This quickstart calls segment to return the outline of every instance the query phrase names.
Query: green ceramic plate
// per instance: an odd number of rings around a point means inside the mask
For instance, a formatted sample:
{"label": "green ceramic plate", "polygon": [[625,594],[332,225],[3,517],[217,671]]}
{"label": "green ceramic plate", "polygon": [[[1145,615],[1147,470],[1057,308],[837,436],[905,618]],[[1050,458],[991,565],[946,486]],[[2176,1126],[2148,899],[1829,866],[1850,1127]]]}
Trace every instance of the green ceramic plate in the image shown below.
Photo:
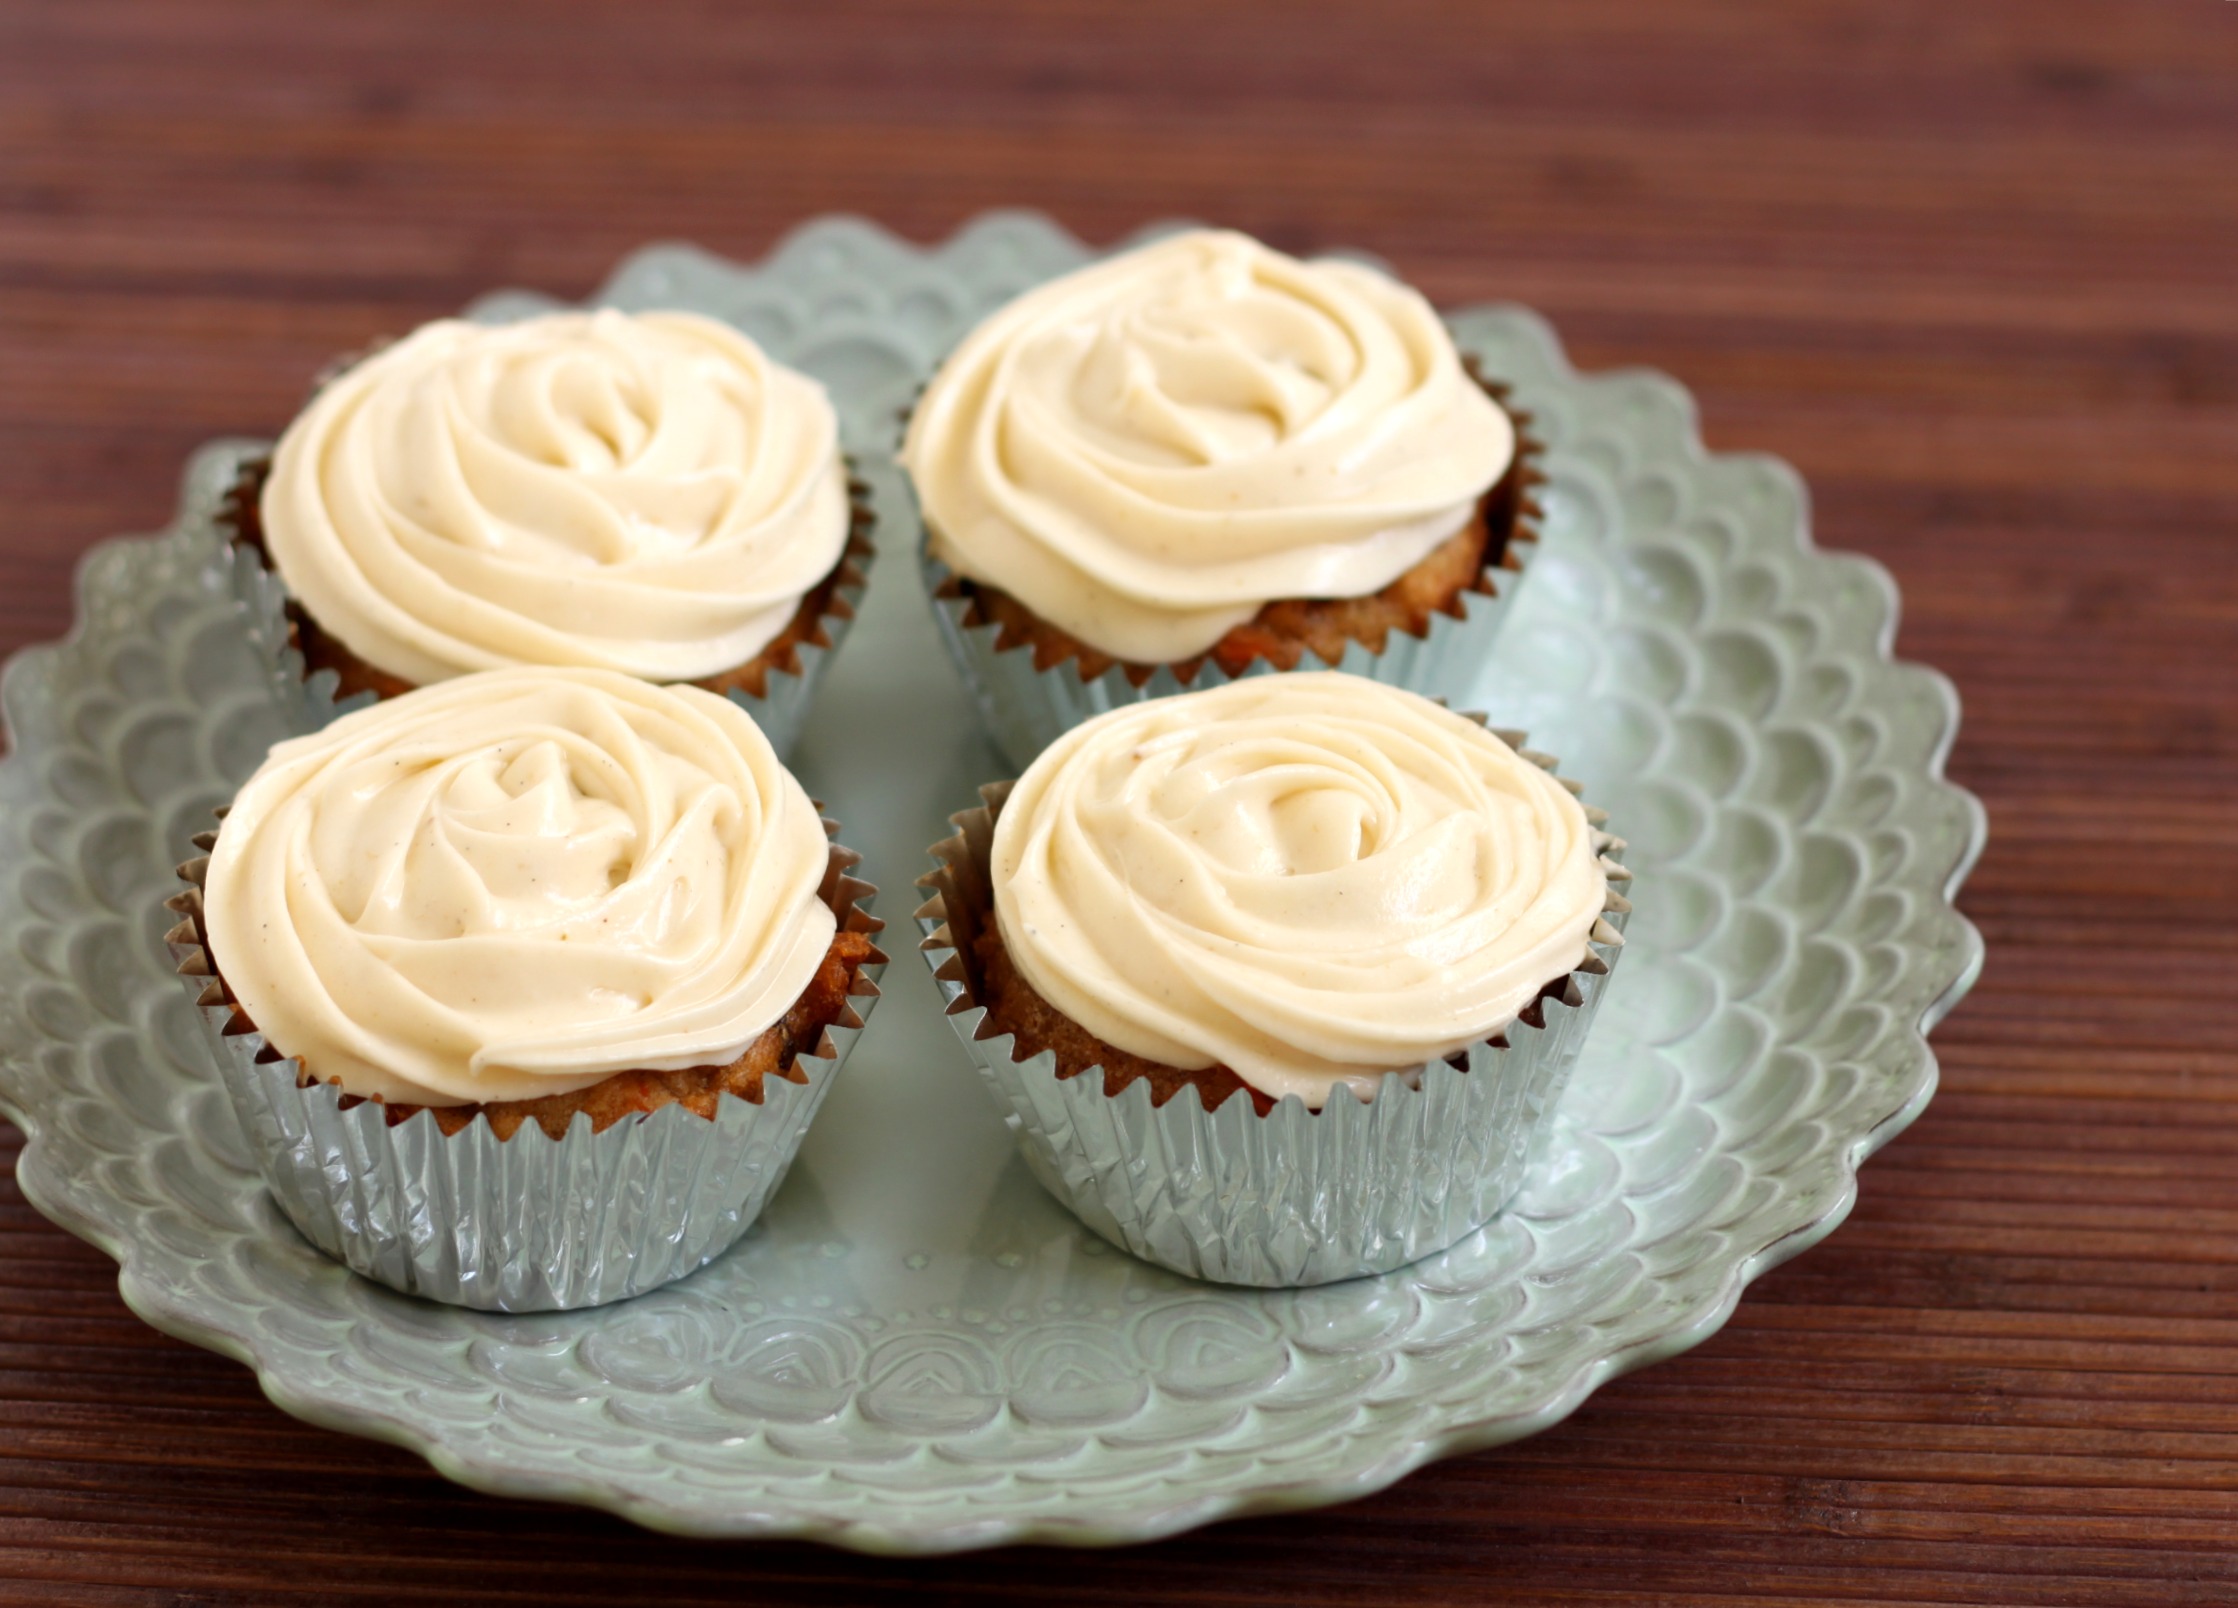
{"label": "green ceramic plate", "polygon": [[[1632,941],[1541,1166],[1507,1215],[1448,1252],[1384,1278],[1276,1294],[1198,1285],[1131,1261],[1076,1224],[1030,1180],[944,1023],[926,969],[897,954],[882,1008],[764,1221],[735,1251],[683,1284],[597,1313],[508,1319],[420,1304],[355,1278],[301,1241],[262,1194],[159,942],[172,870],[191,834],[303,711],[262,675],[220,557],[211,511],[243,442],[199,454],[169,532],[101,546],[85,562],[72,637],[17,657],[3,686],[14,751],[0,771],[0,1103],[29,1134],[19,1178],[41,1210],[118,1258],[124,1298],[154,1325],[247,1362],[276,1403],[310,1420],[419,1449],[445,1474],[479,1489],[592,1504],[684,1534],[802,1536],[877,1552],[937,1552],[1027,1540],[1095,1545],[1158,1537],[1224,1516],[1334,1502],[1383,1487],[1429,1459],[1544,1429],[1611,1376],[1695,1344],[1722,1324],[1750,1279],[1831,1231],[1853,1202],[1858,1164],[1920,1112],[1936,1083],[1924,1032],[1976,976],[1982,947],[1950,900],[1984,838],[1980,807],[1940,777],[1958,706],[1942,677],[1889,660],[1897,595],[1877,566],[1811,548],[1802,484],[1777,460],[1704,455],[1684,390],[1647,372],[1578,377],[1535,315],[1497,306],[1454,314],[1459,342],[1514,385],[1551,446],[1547,539],[1481,690],[1497,724],[1524,727],[1616,815],[1638,874]],[[888,462],[901,407],[944,348],[990,307],[1087,254],[1044,220],[999,214],[924,252],[850,219],[811,224],[756,268],[664,246],[632,257],[598,299],[627,307],[685,306],[728,318],[829,385],[876,485],[887,555],[797,758],[900,917],[946,811],[1003,768],[978,736],[918,586],[908,500]],[[503,318],[535,303],[504,296],[477,311]]]}

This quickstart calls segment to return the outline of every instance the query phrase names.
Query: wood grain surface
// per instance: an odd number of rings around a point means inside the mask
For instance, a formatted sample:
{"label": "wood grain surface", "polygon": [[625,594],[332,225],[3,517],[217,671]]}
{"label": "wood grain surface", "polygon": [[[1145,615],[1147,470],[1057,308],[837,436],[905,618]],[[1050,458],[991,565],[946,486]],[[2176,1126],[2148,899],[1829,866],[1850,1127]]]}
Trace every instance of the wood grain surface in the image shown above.
{"label": "wood grain surface", "polygon": [[1901,651],[1950,672],[1967,706],[1952,772],[1987,801],[1993,840],[1963,899],[1990,946],[1982,984],[1937,1035],[1945,1081],[1925,1118],[1869,1166],[1849,1225],[1751,1290],[1728,1328],[1694,1352],[1605,1388],[1565,1425],[1521,1445],[1432,1467],[1373,1500],[1111,1554],[1018,1551],[927,1564],[657,1538],[604,1516],[465,1493],[402,1452],[307,1427],[267,1405],[245,1369],[148,1330],[118,1300],[112,1264],[0,1189],[0,1602],[718,1601],[1272,1604],[1529,1601],[2148,1604],[2238,1601],[2238,309],[2238,4],[1792,0],[1777,6],[1589,0],[1539,7],[1192,3],[737,6],[72,0],[0,6],[0,651],[64,631],[72,563],[92,540],[164,521],[187,449],[213,434],[276,430],[326,359],[510,283],[579,296],[636,244],[676,236],[750,258],[807,215],[852,209],[929,240],[990,205],[1036,205],[1098,241],[1174,213],[1233,223],[1288,248],[1367,246],[1443,301],[1514,297],[1549,313],[1583,365],[1656,364],[1695,389],[1712,445],[1783,453],[1810,479],[1822,541],[1878,556],[1905,591]]}

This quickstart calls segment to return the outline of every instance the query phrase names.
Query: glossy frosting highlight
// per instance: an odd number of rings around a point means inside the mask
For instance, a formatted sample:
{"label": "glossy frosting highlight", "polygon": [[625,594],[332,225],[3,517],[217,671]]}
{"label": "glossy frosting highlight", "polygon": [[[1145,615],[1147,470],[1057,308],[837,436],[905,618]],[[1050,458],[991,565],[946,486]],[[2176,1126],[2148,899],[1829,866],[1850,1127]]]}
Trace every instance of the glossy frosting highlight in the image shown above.
{"label": "glossy frosting highlight", "polygon": [[963,575],[1003,589],[1091,647],[1136,662],[1171,662],[1203,651],[1274,599],[1358,597],[1380,590],[1463,526],[1514,455],[1511,422],[1467,374],[1444,326],[1422,296],[1375,269],[1342,261],[1300,262],[1231,231],[1181,232],[1071,273],[1018,297],[982,323],[944,364],[914,409],[902,454],[923,506],[933,555]]}
{"label": "glossy frosting highlight", "polygon": [[1023,976],[1054,1006],[1116,1048],[1185,1069],[1224,1064],[1256,1089],[1318,1109],[1340,1085],[1369,1098],[1385,1073],[1412,1069],[1503,1030],[1543,987],[1581,962],[1608,888],[1585,810],[1560,783],[1478,725],[1420,696],[1336,672],[1261,676],[1113,711],[1074,729],[1041,755],[1014,787],[996,823],[990,866],[998,930]]}
{"label": "glossy frosting highlight", "polygon": [[324,386],[279,442],[260,505],[265,544],[290,591],[323,627],[368,663],[417,685],[514,664],[594,666],[666,681],[704,678],[749,661],[787,625],[804,594],[839,562],[850,518],[835,413],[817,382],[775,363],[736,329],[693,313],[562,312],[495,327],[441,320],[361,360]]}
{"label": "glossy frosting highlight", "polygon": [[813,805],[745,712],[717,694],[592,670],[512,670],[455,678],[344,716],[322,731],[277,745],[227,813],[207,872],[204,913],[213,957],[237,1001],[272,1044],[354,1095],[433,1105],[531,1098],[581,1088],[619,1070],[727,1064],[792,1005],[811,980],[837,925],[818,893],[828,862],[828,841]]}

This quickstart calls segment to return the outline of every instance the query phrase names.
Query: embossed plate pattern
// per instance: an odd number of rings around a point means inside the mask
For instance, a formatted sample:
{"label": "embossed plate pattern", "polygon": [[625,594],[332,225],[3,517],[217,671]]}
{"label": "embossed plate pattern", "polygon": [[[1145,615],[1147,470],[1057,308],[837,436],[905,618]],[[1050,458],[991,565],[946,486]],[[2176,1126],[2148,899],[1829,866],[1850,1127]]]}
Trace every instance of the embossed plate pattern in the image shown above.
{"label": "embossed plate pattern", "polygon": [[[1215,1289],[1133,1262],[1072,1222],[1028,1177],[944,1025],[925,969],[897,955],[885,1002],[766,1218],[733,1253],[681,1285],[596,1313],[508,1319],[420,1304],[348,1275],[300,1241],[259,1188],[159,942],[172,865],[208,812],[312,706],[261,675],[210,522],[241,442],[198,455],[171,530],[90,554],[70,639],[17,657],[0,688],[15,747],[0,773],[0,1101],[29,1134],[19,1178],[41,1210],[119,1258],[124,1298],[154,1325],[248,1362],[278,1404],[310,1420],[417,1448],[448,1476],[488,1490],[594,1504],[679,1533],[806,1536],[875,1552],[932,1552],[1025,1540],[1105,1544],[1162,1535],[1226,1515],[1326,1503],[1378,1489],[1430,1458],[1543,1429],[1613,1374],[1688,1347],[1719,1327],[1750,1278],[1830,1231],[1852,1204],[1858,1164],[1923,1108],[1936,1077],[1923,1032],[1974,978],[1981,944],[1950,899],[1983,840],[1979,806],[1939,777],[1958,706],[1940,676],[1890,661],[1895,588],[1872,563],[1813,550],[1800,481],[1776,460],[1703,454],[1684,390],[1652,373],[1576,376],[1534,315],[1489,307],[1454,315],[1457,338],[1515,388],[1551,446],[1547,541],[1481,691],[1497,723],[1524,727],[1613,811],[1638,875],[1631,947],[1559,1116],[1554,1142],[1512,1211],[1454,1249],[1392,1275],[1296,1293]],[[884,888],[905,891],[957,803],[1002,768],[973,729],[907,558],[908,499],[888,463],[899,409],[944,348],[985,310],[1085,254],[1041,219],[998,214],[924,253],[854,220],[814,223],[757,268],[659,247],[625,263],[599,300],[727,316],[829,385],[874,482],[889,552],[796,761]],[[504,318],[539,304],[506,295],[476,311]]]}

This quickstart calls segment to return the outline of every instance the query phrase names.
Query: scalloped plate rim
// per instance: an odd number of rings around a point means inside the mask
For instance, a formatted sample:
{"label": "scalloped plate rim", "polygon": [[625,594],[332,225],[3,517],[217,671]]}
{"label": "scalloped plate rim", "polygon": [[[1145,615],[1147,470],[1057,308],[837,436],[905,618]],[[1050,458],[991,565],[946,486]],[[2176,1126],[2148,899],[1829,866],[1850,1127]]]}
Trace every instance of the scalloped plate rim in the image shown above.
{"label": "scalloped plate rim", "polygon": [[[48,1140],[38,1114],[19,1096],[17,1045],[0,1049],[0,1111],[26,1135],[16,1170],[25,1198],[46,1217],[119,1262],[119,1294],[133,1312],[153,1327],[248,1366],[273,1405],[305,1422],[403,1447],[453,1482],[496,1496],[589,1505],[661,1533],[696,1537],[802,1539],[875,1555],[928,1557],[1014,1544],[1109,1546],[1156,1540],[1225,1519],[1308,1510],[1372,1495],[1433,1461],[1522,1439],[1561,1422],[1607,1382],[1700,1345],[1729,1321],[1749,1283],[1833,1233],[1856,1205],[1862,1164],[1915,1120],[1937,1091],[1940,1067],[1926,1036],[1978,980],[1986,953],[1978,928],[1956,906],[1956,895],[1987,844],[1987,813],[1977,797],[1944,773],[1962,719],[1959,695],[1947,674],[1893,654],[1901,593],[1891,574],[1876,559],[1818,545],[1805,517],[1796,522],[1794,541],[1801,553],[1869,573],[1885,602],[1873,662],[1933,687],[1940,707],[1922,778],[1964,812],[1965,831],[1940,885],[1954,936],[1949,957],[1926,953],[1920,963],[1956,959],[1952,974],[1906,1030],[1916,1063],[1911,1092],[1900,1105],[1842,1148],[1839,1185],[1813,1215],[1733,1262],[1716,1296],[1691,1324],[1584,1360],[1546,1406],[1534,1412],[1463,1422],[1417,1439],[1371,1465],[1343,1476],[1262,1483],[1238,1490],[1197,1494],[1110,1526],[1063,1518],[987,1518],[925,1529],[887,1528],[844,1517],[749,1515],[740,1523],[715,1525],[593,1480],[534,1476],[465,1457],[415,1426],[368,1407],[297,1397],[276,1374],[255,1336],[214,1328],[171,1306],[142,1265],[146,1252],[123,1224],[76,1200],[72,1182],[47,1167]],[[112,552],[168,539],[160,533],[111,537],[91,545],[73,568],[73,623],[61,638],[20,648],[0,668],[0,772],[14,773],[22,757],[12,737],[23,676],[85,635],[90,574]],[[806,220],[779,238],[759,264],[766,267],[830,232],[853,232],[905,254],[924,251],[870,217],[833,213]],[[1647,377],[1686,401],[1685,454],[1696,463],[1739,458],[1774,464],[1807,497],[1804,480],[1786,461],[1762,452],[1710,453],[1700,441],[1692,395],[1680,381],[1655,369],[1629,367],[1596,372],[1593,378]],[[741,266],[687,240],[653,242],[626,255],[590,299],[604,299],[640,261],[683,253],[722,271]],[[971,218],[935,248],[951,247],[984,231],[1021,224],[1067,242],[1073,238],[1046,216],[1026,209],[996,209]],[[1520,304],[1490,301],[1452,309],[1449,316],[1495,314],[1528,318],[1565,377],[1579,377],[1548,320]],[[190,460],[244,438],[222,436],[197,447]],[[1174,226],[1157,221],[1131,233],[1132,239]]]}

